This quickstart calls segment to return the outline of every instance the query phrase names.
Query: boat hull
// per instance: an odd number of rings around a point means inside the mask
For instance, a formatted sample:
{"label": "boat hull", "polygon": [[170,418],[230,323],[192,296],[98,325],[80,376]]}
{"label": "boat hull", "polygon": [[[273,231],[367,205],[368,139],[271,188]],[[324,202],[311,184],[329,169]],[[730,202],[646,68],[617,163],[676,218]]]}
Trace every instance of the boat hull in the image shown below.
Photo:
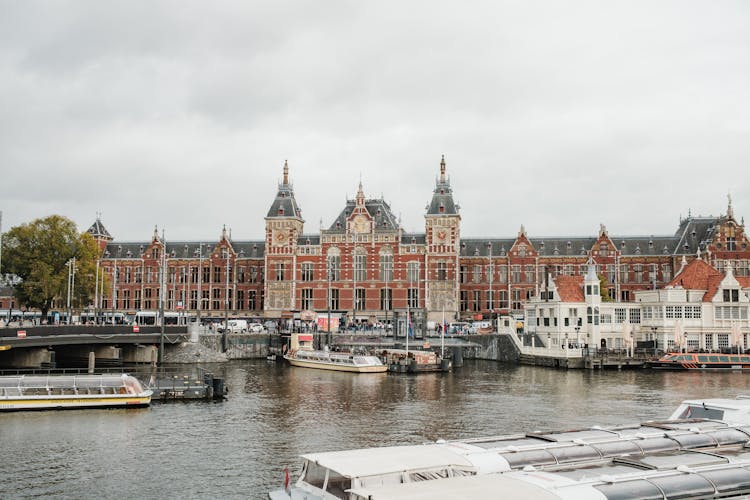
{"label": "boat hull", "polygon": [[742,354],[693,353],[670,353],[658,359],[647,362],[646,366],[653,369],[682,371],[686,370],[703,371],[743,371],[750,370],[750,356]]}
{"label": "boat hull", "polygon": [[109,408],[127,408],[146,407],[150,405],[152,392],[150,390],[140,395],[93,395],[89,396],[81,395],[59,395],[46,397],[42,396],[12,397],[0,398],[0,411],[18,411],[41,410],[74,409]]}
{"label": "boat hull", "polygon": [[388,367],[384,365],[368,365],[364,366],[354,365],[350,365],[339,363],[332,363],[323,361],[309,360],[303,360],[288,356],[283,356],[292,366],[327,370],[358,373],[378,373],[387,371]]}

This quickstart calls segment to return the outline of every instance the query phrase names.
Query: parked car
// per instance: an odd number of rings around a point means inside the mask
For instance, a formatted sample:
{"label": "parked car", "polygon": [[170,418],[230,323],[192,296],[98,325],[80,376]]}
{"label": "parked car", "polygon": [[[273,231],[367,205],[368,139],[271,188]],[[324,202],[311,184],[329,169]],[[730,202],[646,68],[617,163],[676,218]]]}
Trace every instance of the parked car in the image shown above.
{"label": "parked car", "polygon": [[228,333],[246,333],[248,330],[248,325],[247,320],[236,319],[232,319],[227,322]]}
{"label": "parked car", "polygon": [[262,324],[258,323],[251,323],[248,328],[251,333],[258,333],[263,332],[264,328]]}

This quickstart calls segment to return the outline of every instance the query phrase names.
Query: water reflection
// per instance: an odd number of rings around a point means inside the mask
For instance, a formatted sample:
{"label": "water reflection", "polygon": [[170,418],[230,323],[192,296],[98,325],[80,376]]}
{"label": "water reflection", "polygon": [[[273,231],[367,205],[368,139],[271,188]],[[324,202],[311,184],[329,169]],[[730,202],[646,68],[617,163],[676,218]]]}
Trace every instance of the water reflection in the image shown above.
{"label": "water reflection", "polygon": [[127,490],[127,496],[150,498],[261,498],[269,488],[280,484],[286,463],[295,471],[300,453],[360,447],[377,446],[530,431],[569,429],[588,425],[624,423],[666,417],[684,398],[729,397],[749,392],[750,378],[740,373],[719,373],[632,371],[614,372],[569,371],[468,361],[465,366],[447,374],[396,375],[392,374],[349,374],[299,368],[259,360],[206,367],[226,377],[230,397],[223,403],[155,404],[149,409],[0,414],[0,432],[6,456],[14,459],[0,461],[0,472],[4,479],[3,497],[43,496],[118,498]]}

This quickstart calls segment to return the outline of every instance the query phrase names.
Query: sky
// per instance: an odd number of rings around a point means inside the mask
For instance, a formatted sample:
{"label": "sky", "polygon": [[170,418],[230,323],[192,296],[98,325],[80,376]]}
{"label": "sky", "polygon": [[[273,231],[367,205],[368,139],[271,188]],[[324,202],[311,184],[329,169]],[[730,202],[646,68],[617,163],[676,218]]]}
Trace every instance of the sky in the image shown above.
{"label": "sky", "polygon": [[515,238],[522,223],[531,237],[595,235],[602,223],[613,236],[671,235],[683,216],[725,214],[730,193],[737,218],[750,214],[750,2],[744,1],[405,1],[73,1],[0,1],[0,203],[2,230],[56,213],[71,218],[83,232],[98,216],[117,241],[148,241],[155,226],[170,240],[217,240],[225,224],[235,240],[263,240],[266,215],[276,193],[286,159],[307,234],[329,227],[361,182],[367,198],[385,198],[408,232],[424,232],[424,211],[431,198],[442,154],[461,213],[463,237]]}

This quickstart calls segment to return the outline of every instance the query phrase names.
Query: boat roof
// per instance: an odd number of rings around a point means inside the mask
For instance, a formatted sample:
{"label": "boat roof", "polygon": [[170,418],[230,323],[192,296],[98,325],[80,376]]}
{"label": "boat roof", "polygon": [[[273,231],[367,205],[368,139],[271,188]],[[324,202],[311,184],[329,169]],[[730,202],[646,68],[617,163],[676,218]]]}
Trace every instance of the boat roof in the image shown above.
{"label": "boat roof", "polygon": [[409,445],[317,453],[302,455],[303,459],[311,461],[321,466],[335,471],[343,476],[351,478],[378,475],[409,470],[418,470],[452,466],[466,468],[473,468],[473,463],[461,453],[454,451],[452,446],[436,446],[432,444],[425,445]]}
{"label": "boat roof", "polygon": [[361,497],[373,500],[387,499],[392,500],[463,500],[467,498],[486,498],[489,492],[502,492],[503,498],[532,498],[540,500],[559,499],[559,496],[535,484],[522,480],[499,474],[489,474],[480,476],[468,476],[385,486],[380,488],[355,488],[348,491]]}
{"label": "boat roof", "polygon": [[110,387],[119,387],[123,386],[126,380],[137,380],[133,376],[126,374],[109,374],[91,375],[87,374],[85,375],[22,375],[0,376],[0,387],[95,387],[103,386]]}

